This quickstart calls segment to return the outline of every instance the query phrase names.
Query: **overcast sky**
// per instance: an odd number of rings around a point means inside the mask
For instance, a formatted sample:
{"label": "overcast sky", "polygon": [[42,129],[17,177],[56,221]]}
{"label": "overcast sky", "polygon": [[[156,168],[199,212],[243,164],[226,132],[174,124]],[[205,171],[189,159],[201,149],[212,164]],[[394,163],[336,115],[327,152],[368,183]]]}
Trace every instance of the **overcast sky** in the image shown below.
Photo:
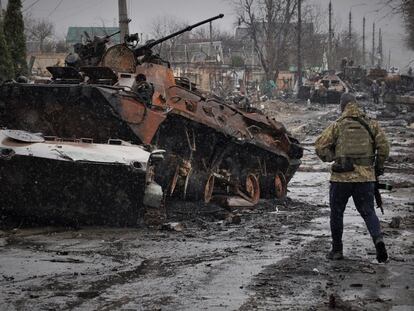
{"label": "overcast sky", "polygon": [[[235,16],[230,0],[127,0],[129,16],[132,20],[130,27],[130,32],[151,33],[151,23],[155,17],[167,15],[174,16],[189,23],[194,23],[198,21],[221,13],[226,14],[224,18],[214,23],[214,25],[230,31],[234,29]],[[398,66],[403,69],[410,61],[414,60],[414,53],[406,48],[403,41],[405,30],[402,26],[400,18],[387,16],[387,10],[376,11],[382,7],[377,3],[382,0],[332,0],[336,24],[347,30],[349,10],[352,10],[353,24],[354,30],[362,33],[362,18],[366,15],[367,23],[367,40],[366,45],[369,52],[371,48],[372,22],[376,22],[377,26],[383,29],[384,52],[387,56],[390,49],[392,57],[391,64]],[[67,31],[68,26],[116,26],[118,18],[118,0],[22,0],[25,13],[29,12],[33,17],[48,19],[55,23],[57,37],[64,37]],[[306,2],[319,4],[326,11],[330,0],[305,0]],[[0,0],[5,7],[7,0]]]}

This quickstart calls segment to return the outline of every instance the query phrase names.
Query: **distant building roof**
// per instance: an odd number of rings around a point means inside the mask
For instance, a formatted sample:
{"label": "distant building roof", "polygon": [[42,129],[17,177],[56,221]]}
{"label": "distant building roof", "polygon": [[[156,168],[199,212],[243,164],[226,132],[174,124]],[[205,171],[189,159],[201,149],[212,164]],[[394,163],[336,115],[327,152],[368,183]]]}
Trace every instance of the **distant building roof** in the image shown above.
{"label": "distant building roof", "polygon": [[[68,30],[66,38],[66,42],[68,45],[72,45],[76,43],[80,43],[86,39],[84,32],[88,33],[91,39],[95,36],[103,36],[110,35],[118,31],[119,31],[119,27],[74,27],[70,26]],[[111,42],[116,43],[120,43],[120,34],[116,34],[115,36],[111,37]]]}

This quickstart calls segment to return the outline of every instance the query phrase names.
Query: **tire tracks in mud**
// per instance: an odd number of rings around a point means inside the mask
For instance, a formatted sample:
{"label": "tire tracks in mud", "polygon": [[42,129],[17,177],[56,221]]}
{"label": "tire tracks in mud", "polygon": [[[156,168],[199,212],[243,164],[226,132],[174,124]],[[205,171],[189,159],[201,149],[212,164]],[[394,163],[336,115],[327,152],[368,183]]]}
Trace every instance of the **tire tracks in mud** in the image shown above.
{"label": "tire tracks in mud", "polygon": [[[255,278],[248,288],[255,293],[237,310],[241,311],[260,310],[318,310],[326,311],[334,309],[348,311],[379,310],[389,310],[396,305],[408,305],[413,303],[410,276],[410,262],[406,263],[404,268],[397,258],[391,260],[388,266],[371,262],[354,254],[341,261],[331,261],[326,259],[325,255],[329,248],[321,245],[330,246],[330,237],[318,237],[287,258],[266,267]],[[409,275],[400,278],[397,271],[402,269]],[[390,293],[399,293],[400,297],[394,297]],[[356,253],[364,251],[358,247]]]}
{"label": "tire tracks in mud", "polygon": [[[182,272],[186,267],[191,268],[204,262],[208,267],[225,259],[227,263],[236,262],[246,255],[245,261],[251,255],[263,254],[266,258],[266,250],[260,249],[266,243],[270,243],[280,248],[286,248],[279,242],[290,234],[292,230],[303,229],[309,226],[310,221],[314,218],[321,215],[321,207],[314,207],[311,212],[302,209],[304,203],[292,202],[292,206],[287,207],[286,210],[292,209],[291,211],[295,216],[291,217],[283,210],[277,215],[272,215],[271,219],[265,216],[268,211],[258,211],[259,214],[246,214],[248,230],[247,243],[234,248],[227,247],[213,253],[209,252],[195,256],[183,257],[177,259],[169,258],[146,259],[133,269],[129,269],[103,279],[97,280],[90,284],[87,289],[81,291],[73,302],[67,302],[67,309],[82,308],[93,305],[106,310],[116,309],[123,305],[141,300],[140,305],[148,307],[143,309],[153,310],[154,306],[164,305],[169,307],[178,305],[187,310],[191,309],[191,301],[178,301],[167,292],[160,296],[156,295],[139,294],[135,297],[126,296],[118,301],[113,297],[107,300],[101,295],[105,296],[110,288],[129,283],[143,282],[147,279],[168,278],[172,283],[177,282],[177,275],[182,276]],[[189,288],[192,284],[203,287],[203,284],[210,287],[216,273],[220,273],[220,267],[212,267],[206,276],[199,276],[194,280],[189,280],[182,290],[183,300],[189,295],[203,295],[203,290]],[[297,249],[302,240],[310,235],[293,232],[289,239],[290,248]],[[229,239],[240,237],[240,230],[243,226],[235,226],[235,231],[230,233]],[[209,229],[198,238],[203,239],[211,233]],[[282,223],[286,228],[282,234],[280,226]],[[262,238],[268,235],[270,240]],[[114,295],[110,292],[109,296]]]}
{"label": "tire tracks in mud", "polygon": [[[191,265],[220,260],[232,255],[232,253],[226,252],[228,253],[207,254],[187,257],[179,260],[171,260],[171,258],[145,259],[137,266],[132,269],[121,271],[90,283],[87,289],[80,291],[76,293],[79,299],[75,301],[67,303],[64,309],[71,310],[84,304],[87,300],[91,300],[97,298],[108,289],[114,286],[132,282],[145,277],[173,277],[176,269]],[[125,297],[122,300],[125,304],[132,300]],[[115,306],[119,308],[122,304],[120,300]],[[104,308],[109,308],[113,304],[109,304]]]}

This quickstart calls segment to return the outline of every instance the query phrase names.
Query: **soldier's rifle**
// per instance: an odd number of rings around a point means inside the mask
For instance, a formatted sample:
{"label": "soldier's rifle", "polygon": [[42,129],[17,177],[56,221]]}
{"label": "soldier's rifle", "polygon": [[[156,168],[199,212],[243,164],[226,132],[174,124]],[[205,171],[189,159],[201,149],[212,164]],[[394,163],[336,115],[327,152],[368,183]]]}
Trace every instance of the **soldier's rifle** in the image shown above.
{"label": "soldier's rifle", "polygon": [[384,214],[383,204],[381,194],[379,190],[381,189],[390,190],[390,192],[393,188],[393,186],[387,183],[383,183],[379,182],[378,175],[376,174],[375,190],[374,195],[375,195],[375,199],[377,206],[381,211],[382,214]]}

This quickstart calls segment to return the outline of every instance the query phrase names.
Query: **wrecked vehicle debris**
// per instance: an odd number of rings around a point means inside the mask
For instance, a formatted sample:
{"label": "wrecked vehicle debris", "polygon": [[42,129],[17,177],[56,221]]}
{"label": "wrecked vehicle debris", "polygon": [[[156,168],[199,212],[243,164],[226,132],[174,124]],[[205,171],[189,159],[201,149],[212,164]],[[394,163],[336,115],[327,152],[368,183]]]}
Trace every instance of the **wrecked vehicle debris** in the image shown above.
{"label": "wrecked vehicle debris", "polygon": [[318,90],[321,85],[327,89],[327,103],[339,103],[340,96],[344,93],[348,91],[348,87],[344,81],[337,75],[336,76],[335,71],[330,71],[319,80],[316,87],[311,100],[317,102],[321,101]]}
{"label": "wrecked vehicle debris", "polygon": [[223,17],[222,14],[186,28],[161,39],[136,47],[126,44],[114,45],[105,51],[98,66],[80,67],[47,67],[53,77],[50,84],[7,83],[0,86],[0,119],[3,126],[62,137],[89,137],[100,144],[113,137],[139,144],[150,144],[167,151],[166,159],[154,178],[165,190],[168,197],[207,202],[215,195],[238,196],[255,205],[260,198],[282,197],[286,195],[288,183],[300,165],[304,149],[279,121],[256,112],[244,111],[215,96],[199,92],[194,84],[182,78],[175,77],[169,63],[151,51],[154,46],[193,28]]}
{"label": "wrecked vehicle debris", "polygon": [[[65,140],[17,130],[0,130],[0,178],[2,186],[0,189],[1,215],[27,225],[32,223],[41,224],[102,225],[133,226],[143,221],[150,223],[164,221],[163,206],[163,194],[161,188],[153,179],[154,173],[164,153],[163,150],[146,151],[142,147],[133,145],[120,140],[109,140],[107,144],[95,144],[91,139]],[[159,220],[150,218],[149,214],[154,215],[154,209]]]}

